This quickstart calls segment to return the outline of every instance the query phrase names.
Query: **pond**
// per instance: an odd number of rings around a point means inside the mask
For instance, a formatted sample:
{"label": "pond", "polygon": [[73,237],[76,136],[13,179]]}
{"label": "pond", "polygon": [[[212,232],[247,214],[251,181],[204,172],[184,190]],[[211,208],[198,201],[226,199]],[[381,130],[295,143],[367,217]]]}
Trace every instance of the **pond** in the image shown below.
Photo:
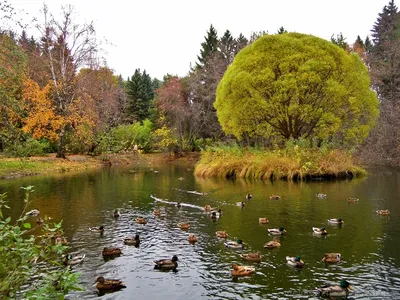
{"label": "pond", "polygon": [[[113,167],[75,175],[40,176],[0,181],[0,192],[7,192],[11,205],[11,216],[16,219],[23,207],[23,191],[20,186],[34,185],[32,208],[38,208],[42,217],[46,215],[63,221],[63,227],[72,253],[86,254],[85,261],[73,269],[81,273],[81,284],[85,291],[69,294],[68,299],[90,299],[99,297],[95,284],[96,277],[121,279],[127,287],[117,292],[100,295],[103,299],[129,299],[146,297],[153,299],[310,299],[318,297],[311,291],[326,283],[338,283],[345,278],[355,288],[348,298],[357,299],[390,297],[400,299],[400,172],[388,169],[371,171],[369,177],[348,181],[314,182],[296,182],[248,180],[208,179],[193,177],[193,166],[174,164],[128,166]],[[178,271],[162,272],[154,269],[153,260],[168,258],[178,255]],[[266,229],[284,227],[288,233],[280,238],[281,248],[269,250],[264,248],[264,244],[273,239]],[[216,237],[215,231],[225,230],[229,235],[228,241],[240,239],[248,246],[243,251],[226,248],[223,239]],[[238,278],[231,275],[231,263],[254,266],[255,274]],[[110,246],[120,247],[123,255],[106,261],[102,257],[102,248]],[[326,252],[341,252],[341,262],[327,265],[320,260]],[[287,266],[285,256],[298,256],[306,263],[302,270]],[[259,252],[262,256],[261,264],[243,261],[240,253]],[[202,209],[206,205],[222,209],[221,218],[214,220]],[[141,239],[140,248],[124,245],[123,238],[139,234]],[[313,235],[312,227],[325,227],[328,233],[324,236]],[[90,232],[87,228],[102,225],[106,228],[103,235]],[[342,218],[345,223],[341,226],[327,224],[329,218]],[[185,232],[176,225],[181,222],[188,222],[191,228]],[[199,240],[193,245],[187,241],[188,234],[195,234]],[[375,212],[380,209],[390,209],[390,216],[380,216]],[[134,223],[135,217],[145,217],[148,221],[146,225]],[[259,224],[259,217],[267,217],[270,224]],[[115,209],[122,211],[118,220],[112,216]],[[358,203],[347,202],[348,197],[359,198]],[[152,215],[155,208],[161,209],[161,216]],[[269,195],[280,195],[280,200],[271,200]],[[325,193],[327,198],[317,198],[316,193]],[[236,204],[242,201],[246,202],[244,209]],[[181,202],[183,207],[176,207],[175,202]],[[248,193],[252,194],[252,199],[245,199]]]}

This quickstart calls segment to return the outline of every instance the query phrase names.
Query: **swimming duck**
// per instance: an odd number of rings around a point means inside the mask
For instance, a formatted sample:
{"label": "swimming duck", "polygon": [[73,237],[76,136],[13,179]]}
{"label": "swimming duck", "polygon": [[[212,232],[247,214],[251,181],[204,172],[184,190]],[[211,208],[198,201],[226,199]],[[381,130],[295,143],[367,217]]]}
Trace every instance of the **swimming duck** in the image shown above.
{"label": "swimming duck", "polygon": [[283,228],[285,227],[278,227],[280,228],[276,228],[268,229],[268,232],[272,235],[285,235],[287,233],[285,229]]}
{"label": "swimming duck", "polygon": [[225,247],[231,248],[234,249],[243,249],[245,248],[245,244],[241,241],[243,240],[238,239],[237,241],[227,241],[224,243]]}
{"label": "swimming duck", "polygon": [[213,219],[218,219],[220,217],[222,213],[221,209],[217,210],[219,211],[212,211],[210,217]]}
{"label": "swimming duck", "polygon": [[216,231],[216,236],[220,238],[228,238],[228,235],[226,231]]}
{"label": "swimming duck", "polygon": [[66,245],[68,244],[68,242],[66,238],[62,236],[58,237],[57,238],[56,236],[55,241],[56,246],[57,244]]}
{"label": "swimming duck", "polygon": [[305,263],[302,261],[300,256],[292,257],[286,256],[286,260],[288,265],[299,268],[303,267]]}
{"label": "swimming duck", "polygon": [[135,219],[135,222],[138,224],[146,224],[147,222],[147,220],[146,219],[142,217],[139,217]]}
{"label": "swimming duck", "polygon": [[197,237],[193,234],[189,234],[188,239],[189,243],[193,244],[197,242]]}
{"label": "swimming duck", "polygon": [[264,246],[264,248],[271,249],[280,247],[281,245],[278,238],[275,237],[272,241],[267,242]]}
{"label": "swimming duck", "polygon": [[181,203],[179,202],[177,202],[175,206],[179,208],[181,207]]}
{"label": "swimming duck", "polygon": [[115,210],[113,214],[114,218],[119,218],[121,215],[122,214],[118,211],[120,210]]}
{"label": "swimming duck", "polygon": [[322,259],[323,262],[328,263],[335,263],[340,262],[341,256],[341,254],[339,253],[325,253],[323,258]]}
{"label": "swimming duck", "polygon": [[258,253],[248,253],[246,254],[240,254],[240,257],[245,260],[255,262],[261,262],[261,260],[262,256]]}
{"label": "swimming duck", "polygon": [[247,194],[246,197],[246,199],[252,199],[253,195],[252,197],[252,194]]}
{"label": "swimming duck", "polygon": [[347,201],[350,203],[358,202],[360,200],[358,198],[354,198],[351,197],[347,198]]}
{"label": "swimming duck", "polygon": [[252,274],[255,272],[255,268],[250,266],[240,266],[236,264],[232,264],[232,269],[231,274],[234,276],[247,276]]}
{"label": "swimming duck", "polygon": [[126,287],[122,281],[117,279],[104,279],[104,277],[98,277],[96,281],[97,283],[97,285],[96,286],[99,291],[115,291]]}
{"label": "swimming duck", "polygon": [[262,224],[268,224],[269,222],[270,221],[266,218],[259,218],[259,223]]}
{"label": "swimming duck", "polygon": [[190,224],[188,223],[178,223],[177,225],[180,229],[184,230],[188,230],[190,228]]}
{"label": "swimming duck", "polygon": [[34,209],[26,213],[26,216],[31,216],[35,217],[39,215],[40,213],[41,212],[37,209]]}
{"label": "swimming duck", "polygon": [[160,216],[161,214],[161,213],[160,209],[154,209],[153,211],[153,215],[156,216]]}
{"label": "swimming duck", "polygon": [[339,285],[330,285],[330,284],[317,288],[317,292],[318,292],[320,296],[325,297],[334,298],[336,297],[347,298],[349,291],[353,289],[350,284],[346,280],[342,280]]}
{"label": "swimming duck", "polygon": [[137,234],[133,237],[129,237],[124,239],[124,244],[129,245],[135,246],[139,246],[140,243],[140,239],[139,234]]}
{"label": "swimming duck", "polygon": [[114,247],[105,247],[104,249],[103,247],[102,255],[105,256],[113,256],[120,255],[122,252],[120,248]]}
{"label": "swimming duck", "polygon": [[69,254],[64,257],[64,264],[67,265],[77,265],[82,263],[85,257],[85,255],[75,255]]}
{"label": "swimming duck", "polygon": [[281,196],[277,195],[271,195],[270,198],[272,200],[277,200],[281,199]]}
{"label": "swimming duck", "polygon": [[237,202],[236,205],[243,208],[245,207],[245,203],[243,202]]}
{"label": "swimming duck", "polygon": [[316,196],[318,198],[326,198],[327,196],[327,194],[321,193],[317,193]]}
{"label": "swimming duck", "polygon": [[91,227],[88,229],[92,232],[103,234],[104,232],[104,226],[99,226],[101,227]]}
{"label": "swimming duck", "polygon": [[204,210],[204,211],[208,212],[212,210],[210,209],[212,209],[210,205],[205,205]]}
{"label": "swimming duck", "polygon": [[377,210],[376,213],[383,216],[388,216],[390,213],[388,209],[384,210]]}
{"label": "swimming duck", "polygon": [[344,222],[341,218],[337,219],[335,218],[331,218],[333,219],[328,219],[328,223],[332,224],[336,224],[340,225],[344,223]]}
{"label": "swimming duck", "polygon": [[314,227],[312,227],[312,229],[315,234],[322,235],[326,235],[327,233],[326,229],[325,228],[325,227],[320,228]]}
{"label": "swimming duck", "polygon": [[163,259],[155,261],[154,260],[155,267],[153,268],[157,269],[166,270],[176,269],[178,265],[177,263],[178,259],[179,258],[175,255],[171,258],[173,259]]}

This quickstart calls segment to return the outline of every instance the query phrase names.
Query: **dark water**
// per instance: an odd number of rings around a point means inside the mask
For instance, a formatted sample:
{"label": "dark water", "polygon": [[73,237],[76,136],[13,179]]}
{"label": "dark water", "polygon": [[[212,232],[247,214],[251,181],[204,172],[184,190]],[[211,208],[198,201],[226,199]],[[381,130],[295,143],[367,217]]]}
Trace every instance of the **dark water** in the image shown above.
{"label": "dark water", "polygon": [[[346,278],[356,290],[349,295],[351,299],[389,298],[400,299],[400,173],[395,170],[373,171],[367,178],[350,181],[289,183],[252,180],[233,180],[195,178],[188,166],[167,164],[158,166],[140,166],[128,168],[106,168],[97,172],[69,175],[25,178],[0,182],[0,192],[7,191],[11,206],[11,215],[16,218],[23,206],[23,192],[21,186],[34,185],[33,204],[41,213],[63,221],[63,227],[72,252],[87,254],[84,263],[73,269],[81,273],[81,284],[85,291],[69,295],[69,299],[86,299],[99,297],[94,282],[98,276],[121,279],[126,283],[127,289],[104,295],[103,299],[224,299],[311,299],[317,297],[309,291],[325,283],[336,283]],[[224,248],[223,241],[215,236],[216,230],[226,230],[233,241],[240,237],[250,248],[241,251]],[[272,239],[266,228],[286,227],[287,235],[281,238],[281,249],[265,250],[262,246]],[[161,272],[153,269],[153,260],[171,257],[175,254],[179,257],[177,272]],[[232,263],[255,266],[257,272],[250,277],[232,278],[230,268]],[[100,252],[105,246],[121,247],[124,255],[105,262]],[[335,265],[325,265],[321,260],[325,252],[341,252],[343,261]],[[241,261],[239,253],[260,251],[263,256],[261,264]],[[307,265],[300,271],[286,265],[285,257],[300,255]],[[215,221],[200,209],[207,204],[223,210],[223,216]],[[139,233],[142,241],[139,248],[123,245],[123,238]],[[328,234],[325,238],[313,236],[312,226],[327,228]],[[88,227],[105,225],[105,232],[103,236],[89,232]],[[340,227],[328,225],[328,218],[342,218],[345,223]],[[186,240],[190,232],[198,236],[198,242],[193,246]],[[190,222],[190,231],[182,231],[176,225],[180,222]],[[149,218],[146,226],[134,223],[136,216]],[[387,218],[376,214],[376,209],[389,209],[391,213]],[[113,209],[119,209],[123,215],[116,221],[112,215]],[[270,224],[259,225],[258,217],[268,217]],[[172,204],[164,203],[178,201],[188,205],[179,209]],[[157,207],[161,209],[162,217],[152,216],[152,210]],[[359,203],[347,203],[347,197],[358,197]],[[315,195],[320,192],[328,194],[326,199],[317,199]],[[271,193],[282,196],[281,200],[269,200]],[[240,201],[247,202],[244,210],[235,204]],[[247,193],[254,195],[251,200],[244,199]],[[188,191],[206,192],[202,196]]]}

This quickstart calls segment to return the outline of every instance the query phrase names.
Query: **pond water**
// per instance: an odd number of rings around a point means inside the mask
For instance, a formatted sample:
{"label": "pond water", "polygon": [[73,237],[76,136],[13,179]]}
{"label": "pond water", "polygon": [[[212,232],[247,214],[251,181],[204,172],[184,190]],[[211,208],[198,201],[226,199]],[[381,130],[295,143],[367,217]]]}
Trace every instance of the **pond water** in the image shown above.
{"label": "pond water", "polygon": [[[326,283],[336,283],[345,278],[355,287],[349,299],[386,298],[400,299],[400,174],[397,170],[372,171],[368,177],[351,181],[315,182],[299,182],[211,179],[193,177],[193,168],[187,165],[163,164],[105,168],[99,171],[72,175],[42,176],[0,181],[0,192],[7,192],[11,205],[11,216],[17,218],[23,206],[23,191],[20,186],[34,185],[32,208],[39,208],[42,217],[46,215],[62,221],[71,252],[85,254],[85,262],[73,269],[81,273],[81,284],[85,291],[69,294],[68,299],[90,299],[99,297],[94,283],[98,276],[122,279],[128,288],[100,296],[104,299],[207,299],[308,299],[318,298],[310,291]],[[171,258],[174,254],[179,258],[177,272],[161,272],[153,268],[153,260]],[[280,238],[281,247],[273,250],[264,249],[264,244],[272,239],[266,229],[281,227],[287,229],[287,235]],[[230,240],[242,239],[249,247],[244,250],[227,249],[215,233],[219,230],[226,230]],[[257,270],[252,276],[237,278],[231,276],[231,263],[254,266]],[[101,254],[103,248],[110,246],[121,247],[123,255],[105,262]],[[326,265],[321,260],[325,252],[341,252],[342,260],[338,264]],[[238,254],[258,251],[263,255],[261,264],[243,261]],[[305,264],[303,269],[294,269],[286,264],[285,257],[300,255]],[[206,204],[222,209],[223,215],[214,221],[202,209]],[[140,234],[141,243],[139,248],[123,245],[123,238]],[[328,234],[323,237],[312,235],[313,226],[326,227]],[[105,227],[104,235],[89,232],[88,227],[101,225]],[[332,226],[326,221],[331,218],[343,218],[344,226]],[[187,232],[176,227],[179,222],[190,222],[190,228]],[[187,237],[191,233],[199,238],[195,245],[188,244]],[[145,225],[134,223],[135,217],[145,217],[149,222]],[[390,216],[380,216],[375,213],[379,209],[390,209]],[[111,213],[117,208],[123,214],[116,220]],[[161,208],[162,215],[158,217],[152,215],[154,208]],[[269,218],[269,224],[259,224],[259,217]],[[358,203],[348,203],[347,197],[359,198]],[[328,196],[323,199],[316,198],[316,193],[324,193]],[[281,196],[281,200],[270,200],[272,194]],[[235,204],[243,200],[246,205],[243,209]],[[247,193],[252,193],[253,199],[244,199]],[[184,206],[177,208],[174,202],[181,202]]]}

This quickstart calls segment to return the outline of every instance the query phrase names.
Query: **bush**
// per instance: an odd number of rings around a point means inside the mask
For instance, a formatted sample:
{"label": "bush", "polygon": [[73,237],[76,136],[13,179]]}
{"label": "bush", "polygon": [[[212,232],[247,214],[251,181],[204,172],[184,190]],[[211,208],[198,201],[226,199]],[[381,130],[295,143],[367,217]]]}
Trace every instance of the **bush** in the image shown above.
{"label": "bush", "polygon": [[6,151],[9,156],[18,157],[28,157],[32,156],[41,155],[45,153],[49,153],[52,149],[51,144],[46,140],[37,140],[30,138],[27,139],[27,140],[21,143],[15,144],[11,146],[7,147]]}

